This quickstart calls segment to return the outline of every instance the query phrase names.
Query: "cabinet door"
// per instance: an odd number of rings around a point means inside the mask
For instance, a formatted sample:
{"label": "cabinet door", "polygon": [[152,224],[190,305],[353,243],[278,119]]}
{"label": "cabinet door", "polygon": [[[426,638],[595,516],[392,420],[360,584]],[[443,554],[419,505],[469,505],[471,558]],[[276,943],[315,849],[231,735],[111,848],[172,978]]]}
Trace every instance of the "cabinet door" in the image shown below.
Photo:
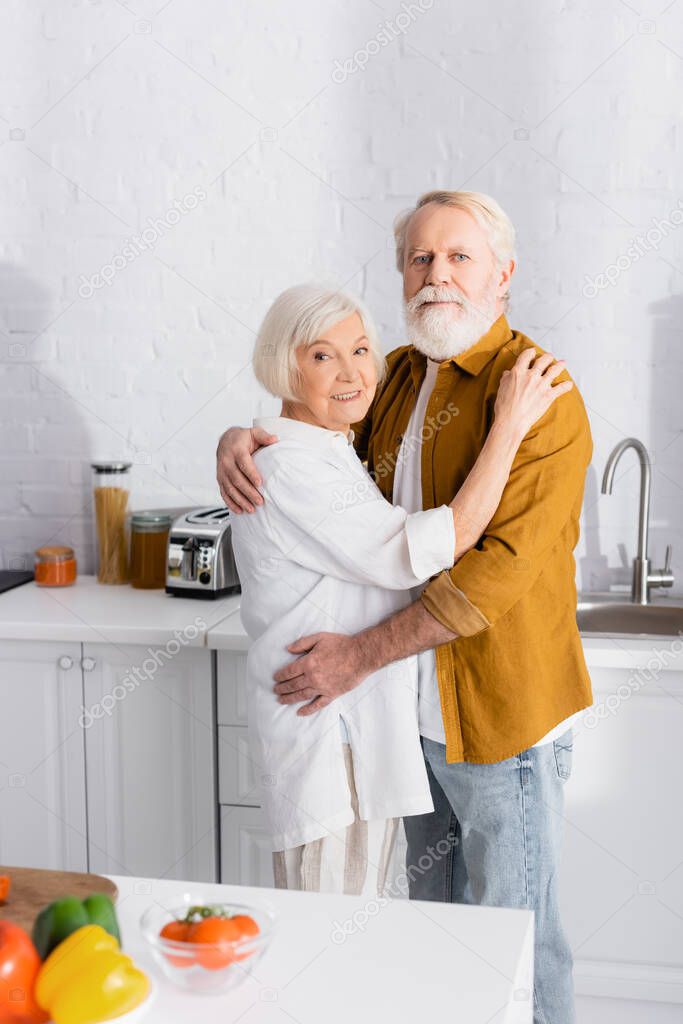
{"label": "cabinet door", "polygon": [[589,994],[663,1000],[668,1002],[683,1001],[683,828],[681,810],[683,699],[683,672],[663,671],[649,681],[641,682],[636,672],[623,669],[592,669],[595,706],[575,731],[573,769],[566,787],[563,858],[560,879],[563,918],[574,953],[577,991]]}
{"label": "cabinet door", "polygon": [[0,863],[27,867],[87,871],[86,806],[84,759],[84,730],[81,724],[82,685],[80,644],[25,641],[3,641],[0,645]]}
{"label": "cabinet door", "polygon": [[242,652],[219,651],[217,653],[217,689],[218,721],[219,725],[247,725],[247,706],[246,673],[247,654]]}
{"label": "cabinet door", "polygon": [[186,648],[175,651],[176,643],[163,647],[84,644],[83,675],[89,726],[86,730],[86,756],[90,865],[93,871],[203,881],[216,881],[216,829],[215,722],[210,650]]}
{"label": "cabinet door", "polygon": [[260,806],[260,785],[256,775],[256,768],[250,757],[248,739],[248,729],[243,726],[219,726],[218,733],[219,797],[220,804],[239,804],[253,806]]}
{"label": "cabinet door", "polygon": [[267,839],[262,810],[258,808],[225,805],[220,807],[221,819],[221,883],[273,887],[272,856]]}

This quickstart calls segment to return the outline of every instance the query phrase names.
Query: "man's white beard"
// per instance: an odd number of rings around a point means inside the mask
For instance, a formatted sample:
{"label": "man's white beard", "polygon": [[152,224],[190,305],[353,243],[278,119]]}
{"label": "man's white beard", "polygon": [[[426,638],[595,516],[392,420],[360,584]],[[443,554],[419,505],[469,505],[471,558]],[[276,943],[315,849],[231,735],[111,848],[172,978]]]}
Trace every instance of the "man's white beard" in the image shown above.
{"label": "man's white beard", "polygon": [[[456,286],[444,287],[425,286],[411,299],[405,302],[404,311],[410,342],[426,356],[441,362],[465,351],[477,342],[497,318],[495,299],[488,286],[480,302],[472,303]],[[444,307],[424,305],[436,301],[458,302],[461,312],[455,312],[451,306]]]}

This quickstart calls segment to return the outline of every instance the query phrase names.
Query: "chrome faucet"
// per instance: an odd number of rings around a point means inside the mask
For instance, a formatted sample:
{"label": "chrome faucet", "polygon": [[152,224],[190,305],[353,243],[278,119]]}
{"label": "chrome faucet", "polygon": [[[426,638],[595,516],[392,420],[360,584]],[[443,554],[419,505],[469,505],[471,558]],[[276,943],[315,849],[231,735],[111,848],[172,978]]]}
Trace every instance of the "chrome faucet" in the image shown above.
{"label": "chrome faucet", "polygon": [[611,494],[615,470],[622,455],[630,448],[634,449],[639,458],[641,475],[640,484],[638,551],[633,564],[632,602],[642,605],[648,605],[650,596],[649,592],[652,587],[673,587],[674,577],[671,571],[671,545],[667,545],[664,569],[651,570],[648,554],[649,515],[651,482],[651,463],[645,446],[636,438],[627,438],[618,444],[609,455],[605,468],[602,483],[602,494]]}

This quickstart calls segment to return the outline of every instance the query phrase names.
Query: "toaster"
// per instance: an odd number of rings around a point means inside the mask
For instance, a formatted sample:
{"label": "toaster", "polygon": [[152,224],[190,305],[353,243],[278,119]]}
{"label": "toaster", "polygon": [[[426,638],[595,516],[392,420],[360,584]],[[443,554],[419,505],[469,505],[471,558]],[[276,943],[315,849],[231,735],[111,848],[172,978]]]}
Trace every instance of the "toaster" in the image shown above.
{"label": "toaster", "polygon": [[230,510],[224,507],[192,508],[174,520],[169,533],[167,553],[166,593],[180,596],[213,599],[241,591],[231,540]]}

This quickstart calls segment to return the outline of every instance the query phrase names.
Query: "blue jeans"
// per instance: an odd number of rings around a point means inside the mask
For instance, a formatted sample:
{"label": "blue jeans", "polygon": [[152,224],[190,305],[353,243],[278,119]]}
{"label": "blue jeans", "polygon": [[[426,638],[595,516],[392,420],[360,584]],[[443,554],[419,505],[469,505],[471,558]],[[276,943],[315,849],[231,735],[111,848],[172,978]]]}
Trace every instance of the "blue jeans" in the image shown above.
{"label": "blue jeans", "polygon": [[410,898],[503,907],[532,909],[535,913],[534,1024],[571,1024],[574,1020],[571,951],[561,927],[557,899],[557,873],[561,842],[564,783],[571,773],[572,729],[560,738],[495,764],[446,763],[445,746],[423,737],[422,742],[435,809],[433,813],[404,818],[408,844],[407,865],[417,865],[427,849],[450,837],[450,850],[423,873],[411,871]]}

